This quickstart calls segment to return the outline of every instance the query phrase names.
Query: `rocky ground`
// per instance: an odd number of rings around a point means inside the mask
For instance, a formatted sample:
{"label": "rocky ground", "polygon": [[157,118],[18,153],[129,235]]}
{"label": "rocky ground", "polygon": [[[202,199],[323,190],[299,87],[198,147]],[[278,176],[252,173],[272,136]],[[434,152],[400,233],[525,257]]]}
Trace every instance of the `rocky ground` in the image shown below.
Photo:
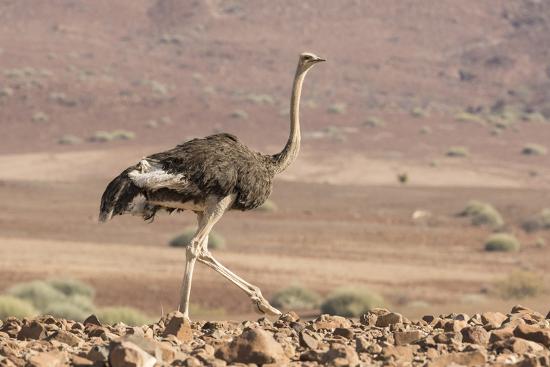
{"label": "rocky ground", "polygon": [[521,306],[515,306],[509,314],[490,312],[469,316],[465,314],[454,314],[435,316],[428,315],[417,321],[411,321],[399,314],[383,309],[375,309],[354,320],[336,316],[323,315],[312,321],[301,321],[295,313],[287,313],[274,322],[264,318],[254,322],[187,322],[181,313],[170,313],[155,324],[138,327],[130,327],[123,324],[104,325],[93,315],[81,323],[47,316],[23,320],[9,318],[0,324],[0,367],[19,366],[43,367],[64,366],[110,366],[114,367],[181,366],[270,365],[309,366],[323,365],[338,366],[376,365],[397,366],[417,365],[436,366],[462,365],[529,366],[550,366],[550,312],[547,316]]}

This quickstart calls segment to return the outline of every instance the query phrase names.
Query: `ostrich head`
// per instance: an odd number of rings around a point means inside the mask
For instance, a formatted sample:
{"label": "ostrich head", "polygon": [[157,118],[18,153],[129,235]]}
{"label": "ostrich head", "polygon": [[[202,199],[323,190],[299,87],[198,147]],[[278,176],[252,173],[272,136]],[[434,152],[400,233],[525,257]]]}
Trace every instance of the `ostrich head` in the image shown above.
{"label": "ostrich head", "polygon": [[299,62],[299,68],[300,72],[305,72],[311,68],[314,65],[320,62],[327,61],[324,59],[319,57],[312,53],[306,52],[305,52],[300,55]]}

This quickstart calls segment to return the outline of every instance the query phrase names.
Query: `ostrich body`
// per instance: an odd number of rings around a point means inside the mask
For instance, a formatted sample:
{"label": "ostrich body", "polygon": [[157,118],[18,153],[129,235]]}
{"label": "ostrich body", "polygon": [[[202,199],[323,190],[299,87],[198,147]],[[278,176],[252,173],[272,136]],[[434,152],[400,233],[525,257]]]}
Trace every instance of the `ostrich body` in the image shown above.
{"label": "ostrich body", "polygon": [[259,288],[249,283],[225,267],[211,255],[208,249],[208,236],[213,226],[227,210],[251,210],[263,204],[270,195],[274,176],[288,167],[297,157],[300,146],[299,104],[302,85],[306,73],[313,65],[324,60],[311,53],[301,53],[293,84],[290,111],[290,136],[282,151],[274,155],[266,155],[253,151],[238,141],[237,137],[226,133],[216,134],[200,139],[193,139],[170,150],[148,156],[135,165],[127,168],[120,175],[110,182],[102,196],[99,220],[105,222],[114,216],[128,213],[141,216],[146,220],[152,219],[158,210],[190,210],[196,213],[198,221],[198,228],[186,250],[186,266],[181,289],[179,309],[188,319],[189,315],[189,301],[194,264],[197,260],[218,272],[244,291],[261,312],[272,315],[281,315],[280,311],[271,306],[267,300],[263,297]]}

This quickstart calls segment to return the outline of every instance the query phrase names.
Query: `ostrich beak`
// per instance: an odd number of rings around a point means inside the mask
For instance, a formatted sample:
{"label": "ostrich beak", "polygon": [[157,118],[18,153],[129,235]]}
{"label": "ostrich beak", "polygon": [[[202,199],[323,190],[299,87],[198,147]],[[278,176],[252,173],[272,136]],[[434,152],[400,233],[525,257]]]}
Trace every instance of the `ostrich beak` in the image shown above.
{"label": "ostrich beak", "polygon": [[318,62],[325,62],[326,60],[326,59],[318,57],[319,58],[317,58],[313,61]]}

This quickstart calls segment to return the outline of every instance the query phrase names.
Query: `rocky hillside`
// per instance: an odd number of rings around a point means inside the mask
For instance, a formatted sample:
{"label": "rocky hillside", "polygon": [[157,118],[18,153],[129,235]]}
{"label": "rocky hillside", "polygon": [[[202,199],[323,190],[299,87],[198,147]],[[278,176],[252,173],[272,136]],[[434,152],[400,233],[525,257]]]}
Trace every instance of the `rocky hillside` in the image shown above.
{"label": "rocky hillside", "polygon": [[515,306],[509,313],[487,312],[470,316],[463,314],[424,316],[421,320],[411,321],[399,314],[383,309],[373,309],[356,321],[337,316],[323,315],[312,321],[303,321],[293,312],[284,315],[274,322],[264,318],[254,322],[232,322],[228,321],[188,323],[180,313],[171,313],[155,324],[138,327],[131,327],[123,324],[103,325],[93,314],[82,323],[45,316],[33,320],[9,318],[0,325],[0,367],[22,366],[41,367],[66,366],[109,366],[116,367],[262,365],[314,366],[318,365],[341,366],[407,366],[491,365],[498,366],[550,366],[550,313],[546,316],[521,306]]}

